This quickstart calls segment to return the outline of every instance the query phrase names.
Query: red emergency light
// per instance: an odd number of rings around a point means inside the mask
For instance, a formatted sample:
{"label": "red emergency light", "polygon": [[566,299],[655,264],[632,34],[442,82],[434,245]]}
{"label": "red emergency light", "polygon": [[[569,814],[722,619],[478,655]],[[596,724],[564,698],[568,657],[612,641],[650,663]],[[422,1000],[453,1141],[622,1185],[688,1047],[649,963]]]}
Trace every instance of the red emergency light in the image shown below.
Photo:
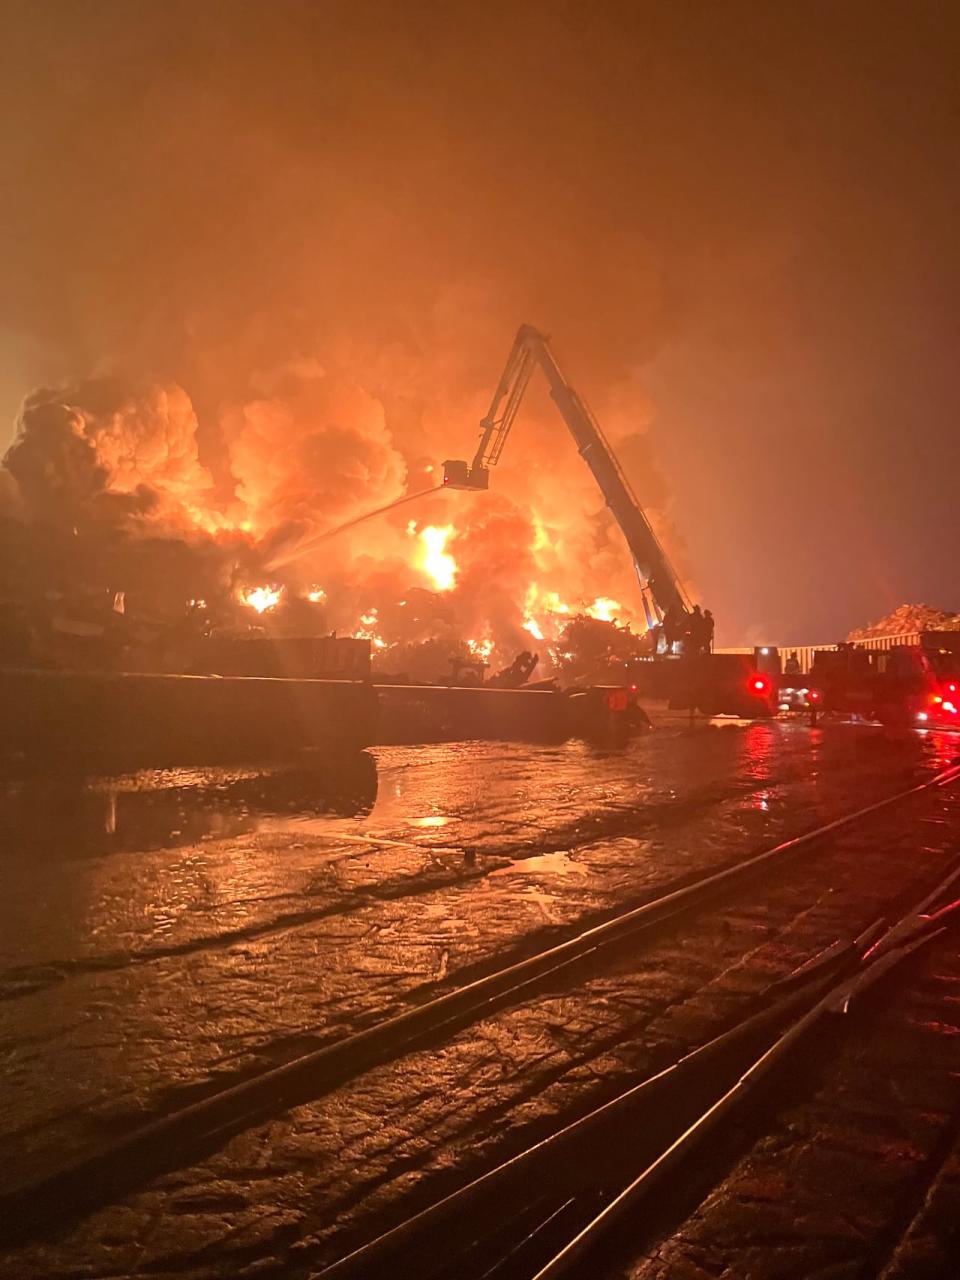
{"label": "red emergency light", "polygon": [[769,692],[770,686],[770,681],[766,676],[758,674],[752,677],[749,684],[750,691],[755,694],[763,696]]}

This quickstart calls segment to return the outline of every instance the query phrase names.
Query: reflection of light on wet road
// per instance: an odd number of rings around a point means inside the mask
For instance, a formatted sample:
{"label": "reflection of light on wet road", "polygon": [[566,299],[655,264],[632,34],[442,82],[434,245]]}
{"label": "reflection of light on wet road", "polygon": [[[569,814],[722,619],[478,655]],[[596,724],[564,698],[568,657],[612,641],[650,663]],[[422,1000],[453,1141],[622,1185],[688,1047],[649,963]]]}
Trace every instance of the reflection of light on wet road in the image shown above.
{"label": "reflection of light on wet road", "polygon": [[[921,740],[791,724],[727,725],[662,728],[618,753],[574,742],[558,747],[481,743],[385,748],[363,757],[331,791],[325,772],[305,766],[161,771],[123,778],[0,780],[0,873],[0,991],[23,998],[1,1001],[3,1043],[38,1064],[34,1077],[16,1068],[0,1078],[18,1126],[41,1126],[54,1110],[60,1118],[45,1131],[51,1161],[61,1162],[65,1139],[96,1119],[101,1082],[147,1106],[172,1083],[192,1088],[223,1064],[306,1033],[343,1034],[399,1007],[440,977],[450,980],[512,947],[525,947],[544,925],[567,928],[651,896],[666,884],[716,867],[765,841],[778,839],[919,779],[950,761],[957,746]],[[14,1170],[24,1142],[0,1126]]]}
{"label": "reflection of light on wet road", "polygon": [[[14,854],[4,859],[8,901],[0,923],[0,967],[103,950],[137,949],[153,936],[177,940],[246,926],[254,902],[256,922],[360,893],[430,892],[436,882],[481,880],[507,864],[492,880],[515,902],[521,890],[518,874],[552,884],[584,885],[582,867],[567,854],[589,861],[591,847],[667,829],[672,843],[681,824],[710,818],[712,830],[753,842],[775,821],[823,816],[850,799],[845,777],[869,778],[869,790],[886,789],[885,773],[917,774],[947,765],[956,753],[956,739],[905,737],[890,741],[851,727],[812,730],[798,723],[665,726],[621,751],[599,751],[579,742],[534,748],[521,744],[467,743],[382,748],[339,766],[335,780],[315,765],[159,770],[101,779],[12,779],[0,784],[0,843]],[[710,837],[696,836],[675,851],[674,865],[709,857]],[[640,875],[649,855],[637,847],[625,864],[624,876]],[[594,873],[598,895],[616,891],[611,880]]]}
{"label": "reflection of light on wet road", "polygon": [[[562,920],[563,914],[558,894],[548,889],[550,878],[566,882],[572,877],[589,877],[590,869],[575,861],[565,850],[527,857],[491,871],[489,882],[496,882],[511,877],[517,877],[517,884],[513,892],[519,900],[531,902],[538,910],[546,923],[554,924]],[[497,884],[489,883],[487,887],[495,891]]]}
{"label": "reflection of light on wet road", "polygon": [[555,852],[541,855],[534,855],[496,869],[491,874],[491,878],[513,875],[533,876],[539,874],[559,875],[565,877],[571,875],[588,875],[588,869],[575,861],[565,852]]}
{"label": "reflection of light on wet road", "polygon": [[[814,809],[839,797],[836,779],[849,769],[862,773],[867,764],[858,729],[825,732],[798,725],[725,723],[722,728],[662,729],[621,752],[598,752],[579,742],[549,749],[499,743],[383,748],[371,754],[347,782],[346,801],[328,798],[324,772],[304,767],[163,770],[74,784],[45,780],[0,792],[0,822],[12,848],[38,853],[57,868],[50,905],[38,927],[29,891],[12,928],[22,937],[61,934],[65,944],[79,938],[168,934],[173,914],[187,931],[215,929],[241,913],[238,904],[373,887],[375,880],[416,877],[436,858],[458,856],[487,871],[482,858],[513,859],[510,875],[579,876],[562,851],[699,817],[728,803],[731,818],[750,809],[759,817],[781,811],[797,787]],[[953,743],[879,742],[870,735],[878,765],[921,768],[945,764]],[[64,862],[90,854],[109,856],[90,877],[76,868],[74,887]],[[323,881],[324,868],[350,865],[339,880]],[[24,858],[14,878],[28,886],[32,874]]]}
{"label": "reflection of light on wet road", "polygon": [[766,782],[770,778],[772,769],[778,762],[780,742],[778,732],[771,726],[764,723],[752,723],[746,729],[744,735],[745,758],[744,763],[747,776],[758,783]]}
{"label": "reflection of light on wet road", "polygon": [[948,768],[960,759],[960,737],[955,731],[935,729],[916,730],[917,736],[927,740],[924,744],[931,760],[940,771]]}

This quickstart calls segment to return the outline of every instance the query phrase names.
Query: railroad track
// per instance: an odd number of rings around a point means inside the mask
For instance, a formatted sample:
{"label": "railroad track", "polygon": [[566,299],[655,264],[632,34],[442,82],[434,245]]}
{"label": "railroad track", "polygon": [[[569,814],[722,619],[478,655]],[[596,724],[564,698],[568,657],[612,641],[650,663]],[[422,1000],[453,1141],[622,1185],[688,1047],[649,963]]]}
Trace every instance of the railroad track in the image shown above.
{"label": "railroad track", "polygon": [[10,1244],[34,1237],[52,1224],[116,1199],[165,1170],[197,1159],[221,1147],[234,1134],[335,1088],[378,1065],[447,1041],[460,1029],[527,999],[614,956],[622,946],[656,934],[718,901],[735,889],[780,868],[792,857],[873,816],[932,789],[960,781],[960,765],[775,846],[598,924],[559,944],[487,974],[370,1027],[205,1098],[138,1129],[68,1167],[0,1196],[0,1242]]}
{"label": "railroad track", "polygon": [[310,1280],[382,1280],[403,1273],[427,1280],[545,1280],[599,1275],[598,1255],[624,1218],[648,1205],[665,1183],[682,1175],[706,1145],[748,1109],[762,1108],[764,1090],[808,1052],[810,1042],[827,1021],[850,1011],[871,988],[960,919],[960,898],[944,901],[960,888],[960,859],[950,872],[892,923],[877,922],[857,938],[828,950],[773,987],[767,1007],[647,1080],[635,1086],[311,1276]]}

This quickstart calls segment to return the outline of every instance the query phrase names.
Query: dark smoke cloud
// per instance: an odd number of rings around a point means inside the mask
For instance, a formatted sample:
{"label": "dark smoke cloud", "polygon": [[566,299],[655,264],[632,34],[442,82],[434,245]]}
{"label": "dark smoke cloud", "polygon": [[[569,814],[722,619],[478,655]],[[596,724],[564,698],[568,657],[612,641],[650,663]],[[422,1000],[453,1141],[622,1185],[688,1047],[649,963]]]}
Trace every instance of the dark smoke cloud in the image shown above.
{"label": "dark smoke cloud", "polygon": [[37,521],[67,524],[95,520],[117,523],[138,518],[165,520],[191,528],[193,508],[204,505],[213,480],[199,462],[196,419],[191,402],[180,386],[128,385],[117,380],[100,379],[58,390],[41,390],[28,395],[23,404],[14,441],[4,458],[4,467],[15,482],[26,510]]}

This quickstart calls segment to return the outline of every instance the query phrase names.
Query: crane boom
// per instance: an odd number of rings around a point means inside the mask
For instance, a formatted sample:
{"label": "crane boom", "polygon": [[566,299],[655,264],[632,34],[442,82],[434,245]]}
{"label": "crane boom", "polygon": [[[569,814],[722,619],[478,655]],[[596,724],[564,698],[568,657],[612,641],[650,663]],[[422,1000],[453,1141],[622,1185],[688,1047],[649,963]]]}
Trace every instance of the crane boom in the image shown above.
{"label": "crane boom", "polygon": [[447,482],[456,487],[484,488],[487,484],[489,468],[498,462],[535,365],[539,364],[549,384],[550,393],[581,454],[590,469],[628,545],[643,591],[649,593],[662,616],[669,610],[686,610],[688,602],[677,574],[649,522],[611,448],[587,405],[565,378],[550,347],[547,337],[529,325],[520,326],[489,408],[481,423],[481,439],[471,466],[447,464]]}

